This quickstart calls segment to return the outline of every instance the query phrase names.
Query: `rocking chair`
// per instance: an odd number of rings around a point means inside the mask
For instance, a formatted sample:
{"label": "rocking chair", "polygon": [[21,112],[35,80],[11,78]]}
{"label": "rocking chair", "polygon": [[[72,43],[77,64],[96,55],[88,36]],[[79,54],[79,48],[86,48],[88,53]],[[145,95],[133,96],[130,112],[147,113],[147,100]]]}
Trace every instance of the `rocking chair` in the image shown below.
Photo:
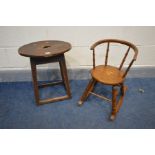
{"label": "rocking chair", "polygon": [[[91,46],[90,50],[93,50],[93,68],[91,71],[91,75],[92,77],[89,83],[80,99],[78,103],[78,105],[82,105],[84,101],[88,98],[89,94],[91,94],[101,98],[109,102],[112,102],[112,110],[111,114],[110,119],[113,120],[116,118],[116,114],[117,114],[123,102],[124,96],[126,92],[127,88],[124,84],[125,79],[127,74],[133,63],[136,59],[137,57],[138,51],[137,47],[133,44],[129,42],[123,40],[113,39],[104,39],[106,40],[102,40],[98,41]],[[108,65],[108,58],[110,46],[114,44],[119,45],[127,47],[126,53],[125,54],[119,67],[116,67]],[[93,90],[94,87],[97,82],[99,82],[99,83],[112,86],[112,99],[110,99],[104,96],[94,93]],[[102,44],[102,45],[106,44],[107,46],[106,48],[105,63],[104,65],[100,65],[96,66],[95,61],[95,51],[97,46]],[[135,53],[134,54],[131,61],[125,70],[122,69],[123,66],[129,53],[129,51],[133,51]],[[120,96],[118,100],[117,102],[117,98],[118,94]],[[117,89],[116,88],[116,87],[120,89],[119,90]]]}

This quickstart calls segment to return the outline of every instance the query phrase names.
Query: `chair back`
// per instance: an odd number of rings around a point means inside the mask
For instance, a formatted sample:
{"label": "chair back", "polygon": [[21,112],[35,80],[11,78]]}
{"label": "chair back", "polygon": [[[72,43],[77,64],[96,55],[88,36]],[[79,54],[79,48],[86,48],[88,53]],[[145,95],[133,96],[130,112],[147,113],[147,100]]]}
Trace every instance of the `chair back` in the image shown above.
{"label": "chair back", "polygon": [[113,43],[118,44],[119,44],[127,46],[127,51],[126,49],[125,53],[124,57],[123,57],[121,62],[119,66],[119,70],[121,70],[128,55],[132,48],[132,51],[134,51],[134,53],[131,61],[128,66],[123,75],[123,79],[126,76],[132,65],[134,61],[136,61],[138,53],[138,51],[137,47],[133,44],[129,42],[124,40],[114,39],[103,39],[105,40],[100,40],[96,42],[91,46],[90,50],[93,50],[93,68],[95,69],[96,64],[95,63],[95,51],[96,47],[102,44],[106,44],[107,45],[106,49],[105,62],[105,66],[109,65],[108,64],[108,58],[110,49],[110,45],[115,44]]}

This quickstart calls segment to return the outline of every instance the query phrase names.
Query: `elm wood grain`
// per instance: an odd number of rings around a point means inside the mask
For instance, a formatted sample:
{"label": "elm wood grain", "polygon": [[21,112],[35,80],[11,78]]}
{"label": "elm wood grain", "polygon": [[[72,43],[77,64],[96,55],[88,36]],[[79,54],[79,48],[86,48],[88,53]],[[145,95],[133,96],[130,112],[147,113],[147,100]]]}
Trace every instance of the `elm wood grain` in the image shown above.
{"label": "elm wood grain", "polygon": [[[111,116],[110,114],[110,119],[113,120],[115,119],[117,114],[120,109],[123,102],[124,97],[127,89],[127,86],[124,86],[124,83],[126,76],[130,69],[132,65],[137,58],[138,52],[138,51],[137,47],[133,44],[127,41],[115,39],[106,39],[104,40],[100,40],[96,42],[92,45],[90,49],[93,51],[93,69],[91,70],[91,74],[92,78],[89,83],[80,99],[78,103],[80,105],[82,105],[89,95],[90,94],[94,95],[103,99],[109,102],[111,101],[112,105]],[[113,43],[125,46],[127,46],[127,50],[125,53],[124,57],[123,57],[119,67],[108,65],[108,58],[110,49],[110,45],[114,44]],[[92,91],[94,87],[97,82],[99,82],[102,84],[108,85],[112,87],[112,99],[109,99],[104,96],[97,94],[93,92]],[[95,57],[95,48],[101,44],[106,44],[107,46],[105,60],[104,65],[102,65],[96,66]],[[126,70],[124,71],[123,72],[122,68],[131,49],[135,52],[134,53],[133,57]],[[115,87],[118,87],[119,89],[118,91]],[[95,81],[95,84],[93,84],[93,81]],[[118,102],[117,100],[118,97]]]}
{"label": "elm wood grain", "polygon": [[[18,51],[20,55],[25,56],[30,58],[31,69],[32,73],[32,77],[34,89],[35,100],[38,105],[40,105],[51,102],[62,101],[62,100],[71,98],[71,93],[69,83],[66,66],[64,53],[70,50],[71,48],[71,44],[63,41],[47,40],[49,41],[41,41],[28,44],[21,47],[20,47]],[[54,62],[59,62],[61,72],[62,80],[63,81],[58,81],[50,83],[46,83],[39,85],[38,86],[37,74],[37,70],[36,66],[41,64],[52,63]],[[65,88],[66,92],[66,93],[68,95],[59,97],[44,99],[40,99],[39,90],[41,88],[43,88],[49,86],[57,85],[59,84],[63,84]]]}
{"label": "elm wood grain", "polygon": [[41,41],[35,42],[28,44],[25,45],[19,48],[19,50],[18,50],[20,55],[28,57],[49,57],[57,55],[62,54],[70,50],[71,48],[71,44],[67,42],[54,40],[48,40],[44,41]]}

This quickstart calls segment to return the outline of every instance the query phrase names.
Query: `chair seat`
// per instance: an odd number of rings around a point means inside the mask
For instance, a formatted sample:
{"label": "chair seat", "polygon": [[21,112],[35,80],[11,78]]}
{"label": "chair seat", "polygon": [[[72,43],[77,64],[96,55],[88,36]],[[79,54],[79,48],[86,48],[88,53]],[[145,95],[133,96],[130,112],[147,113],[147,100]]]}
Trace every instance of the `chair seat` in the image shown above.
{"label": "chair seat", "polygon": [[118,68],[112,66],[106,65],[108,66],[102,65],[98,66],[96,66],[95,69],[92,69],[91,72],[92,77],[96,80],[102,83],[109,85],[116,85],[122,83],[124,80],[123,76],[124,72],[119,70]]}

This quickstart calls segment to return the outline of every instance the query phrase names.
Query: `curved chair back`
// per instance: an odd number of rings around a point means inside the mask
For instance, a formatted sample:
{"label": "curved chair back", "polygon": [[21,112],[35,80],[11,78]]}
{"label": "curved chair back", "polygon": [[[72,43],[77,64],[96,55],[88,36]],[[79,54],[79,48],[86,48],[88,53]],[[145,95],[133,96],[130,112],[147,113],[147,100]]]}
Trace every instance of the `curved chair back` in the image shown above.
{"label": "curved chair back", "polygon": [[131,52],[131,48],[134,52],[134,54],[132,59],[124,73],[123,78],[126,76],[134,61],[137,59],[138,51],[137,47],[133,44],[129,42],[124,40],[114,39],[103,39],[105,40],[100,40],[96,42],[91,46],[90,50],[93,50],[93,67],[94,69],[96,65],[95,64],[95,48],[99,45],[103,44],[107,44],[106,52],[105,61],[105,66],[107,66],[108,62],[108,58],[110,47],[111,44],[114,43],[122,44],[127,46],[128,47],[123,58],[119,67],[119,70],[121,70],[127,57],[129,53],[130,50]]}

